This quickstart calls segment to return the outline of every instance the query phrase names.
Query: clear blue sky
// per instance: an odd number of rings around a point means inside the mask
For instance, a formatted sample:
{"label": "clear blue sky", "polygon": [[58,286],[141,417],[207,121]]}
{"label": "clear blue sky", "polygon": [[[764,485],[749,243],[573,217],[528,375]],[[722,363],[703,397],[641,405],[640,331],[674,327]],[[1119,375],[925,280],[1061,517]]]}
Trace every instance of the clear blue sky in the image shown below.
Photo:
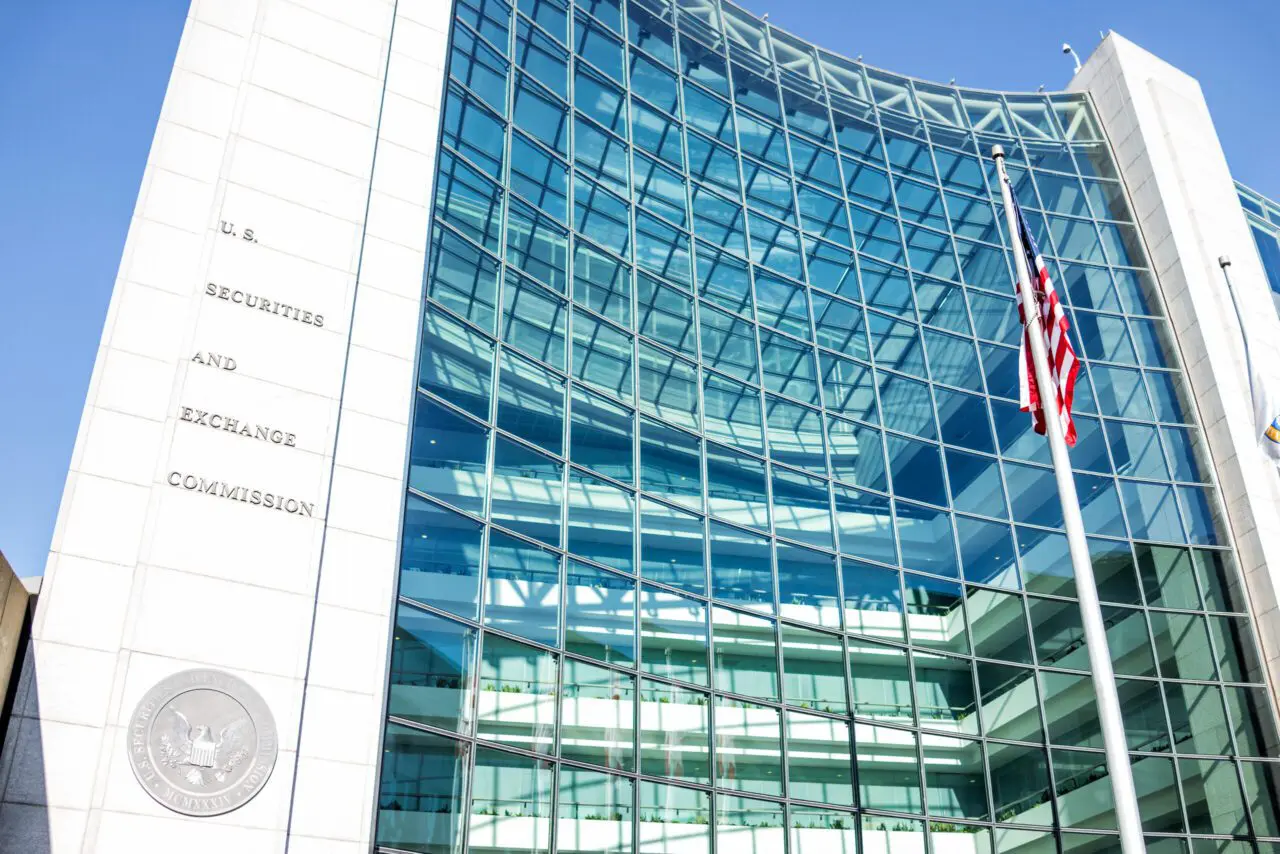
{"label": "clear blue sky", "polygon": [[[0,258],[4,261],[0,306],[0,548],[22,576],[42,573],[114,276],[185,13],[183,0],[39,0],[30,3],[0,2]],[[873,0],[750,0],[749,8],[795,34],[884,68],[923,77],[986,88],[1061,88],[1072,70],[1058,45],[1069,40],[1084,57],[1096,46],[1099,29],[1114,29],[1201,79],[1236,178],[1274,198],[1280,198],[1280,98],[1275,91],[1280,69],[1274,45],[1280,33],[1280,4],[1267,0],[1060,0],[994,4],[970,0],[922,0],[889,4]]]}

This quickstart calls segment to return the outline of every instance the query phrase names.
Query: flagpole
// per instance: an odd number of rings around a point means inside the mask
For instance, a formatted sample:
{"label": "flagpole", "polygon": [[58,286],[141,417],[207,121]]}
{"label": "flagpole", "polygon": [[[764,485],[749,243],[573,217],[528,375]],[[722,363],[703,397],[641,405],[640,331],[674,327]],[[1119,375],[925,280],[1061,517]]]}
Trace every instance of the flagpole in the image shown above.
{"label": "flagpole", "polygon": [[1232,304],[1241,334],[1250,390],[1250,402],[1252,407],[1255,401],[1254,374],[1247,332],[1241,311],[1228,270],[1232,262],[1228,256],[1222,254],[1218,260],[1227,288],[1229,297]]}
{"label": "flagpole", "polygon": [[1041,404],[1045,408],[1044,418],[1074,575],[1092,676],[1098,707],[1107,763],[1123,854],[1145,854],[1145,846],[1118,695],[1095,579],[1058,406],[1057,385],[1050,368],[1040,312],[1032,289],[1026,254],[1023,249],[1005,166],[1005,153],[1002,146],[995,144],[991,152],[998,169],[1000,186],[1016,269]]}

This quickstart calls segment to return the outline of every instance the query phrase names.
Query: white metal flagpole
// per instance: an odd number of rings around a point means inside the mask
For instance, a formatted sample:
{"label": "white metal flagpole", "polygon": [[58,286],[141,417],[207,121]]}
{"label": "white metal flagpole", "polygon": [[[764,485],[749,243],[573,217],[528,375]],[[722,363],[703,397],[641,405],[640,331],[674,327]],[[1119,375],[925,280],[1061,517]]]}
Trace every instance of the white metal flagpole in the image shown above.
{"label": "white metal flagpole", "polygon": [[1057,386],[1051,374],[1041,316],[1032,287],[1026,255],[1022,245],[1004,160],[1006,155],[1001,145],[992,148],[999,175],[1000,187],[1013,251],[1041,404],[1045,408],[1044,419],[1063,515],[1096,697],[1123,854],[1145,854],[1145,846],[1118,695],[1106,634],[1067,447],[1058,408]]}

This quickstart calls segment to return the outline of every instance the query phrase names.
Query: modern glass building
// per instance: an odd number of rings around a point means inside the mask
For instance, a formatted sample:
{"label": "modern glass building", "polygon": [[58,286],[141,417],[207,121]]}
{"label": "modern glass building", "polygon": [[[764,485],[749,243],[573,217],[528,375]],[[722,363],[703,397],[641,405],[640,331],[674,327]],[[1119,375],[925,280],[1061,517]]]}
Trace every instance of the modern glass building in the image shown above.
{"label": "modern glass building", "polygon": [[[1,806],[58,852],[171,851],[193,838],[247,852],[645,852],[671,854],[1060,854],[1120,850],[1076,592],[1047,448],[1016,404],[1019,325],[992,145],[1004,146],[1013,185],[1067,306],[1080,367],[1072,457],[1117,680],[1144,830],[1151,854],[1280,853],[1280,749],[1273,692],[1279,626],[1269,566],[1279,535],[1262,463],[1229,430],[1245,402],[1215,343],[1234,333],[1201,307],[1221,284],[1195,272],[1196,239],[1233,249],[1251,224],[1267,264],[1280,212],[1228,180],[1206,183],[1196,205],[1172,193],[1163,133],[1133,105],[1150,96],[1172,116],[1183,103],[1128,84],[1151,55],[1109,35],[1066,93],[1038,94],[969,90],[899,76],[844,58],[721,0],[471,0],[411,5],[389,11],[192,11],[148,175],[130,245],[118,292],[86,413],[89,444],[129,396],[111,383],[138,335],[173,317],[195,330],[127,372],[131,389],[163,388],[137,471],[78,449],[36,629],[24,733],[5,753],[41,757],[50,784],[68,745],[102,759],[94,790],[38,798],[10,779]],[[120,768],[140,748],[147,689],[171,672],[196,666],[229,670],[256,687],[276,716],[282,750],[261,795],[219,818],[178,818]],[[100,719],[63,711],[57,687],[97,663],[107,672]],[[297,444],[251,442],[195,406],[296,429]],[[180,603],[236,614],[234,638],[194,636]],[[262,513],[247,496],[271,480],[313,519]],[[201,62],[240,37],[246,71],[227,81]],[[1232,231],[1188,230],[1225,192]],[[89,528],[79,501],[119,507],[111,529]],[[192,129],[225,145],[222,161],[200,160]],[[1250,266],[1240,280],[1254,304],[1269,291]],[[1181,92],[1181,73],[1162,65],[1160,85]]]}
{"label": "modern glass building", "polygon": [[[1154,851],[1185,851],[1184,834],[1280,835],[1276,722],[1176,345],[1112,155],[1087,96],[981,93],[901,78],[815,48],[727,3],[459,0],[454,10],[432,223],[376,839],[388,851],[858,851],[993,851],[1116,851],[1115,819],[1057,497],[1045,445],[1017,409],[1017,321],[991,145],[1011,151],[1011,179],[1070,304],[1076,351],[1084,355],[1073,460],[1103,599],[1143,817]],[[1249,843],[1196,842],[1198,850],[1251,850]]]}
{"label": "modern glass building", "polygon": [[1265,269],[1273,300],[1280,306],[1280,206],[1238,182],[1240,202],[1246,213],[1256,245],[1258,253]]}

